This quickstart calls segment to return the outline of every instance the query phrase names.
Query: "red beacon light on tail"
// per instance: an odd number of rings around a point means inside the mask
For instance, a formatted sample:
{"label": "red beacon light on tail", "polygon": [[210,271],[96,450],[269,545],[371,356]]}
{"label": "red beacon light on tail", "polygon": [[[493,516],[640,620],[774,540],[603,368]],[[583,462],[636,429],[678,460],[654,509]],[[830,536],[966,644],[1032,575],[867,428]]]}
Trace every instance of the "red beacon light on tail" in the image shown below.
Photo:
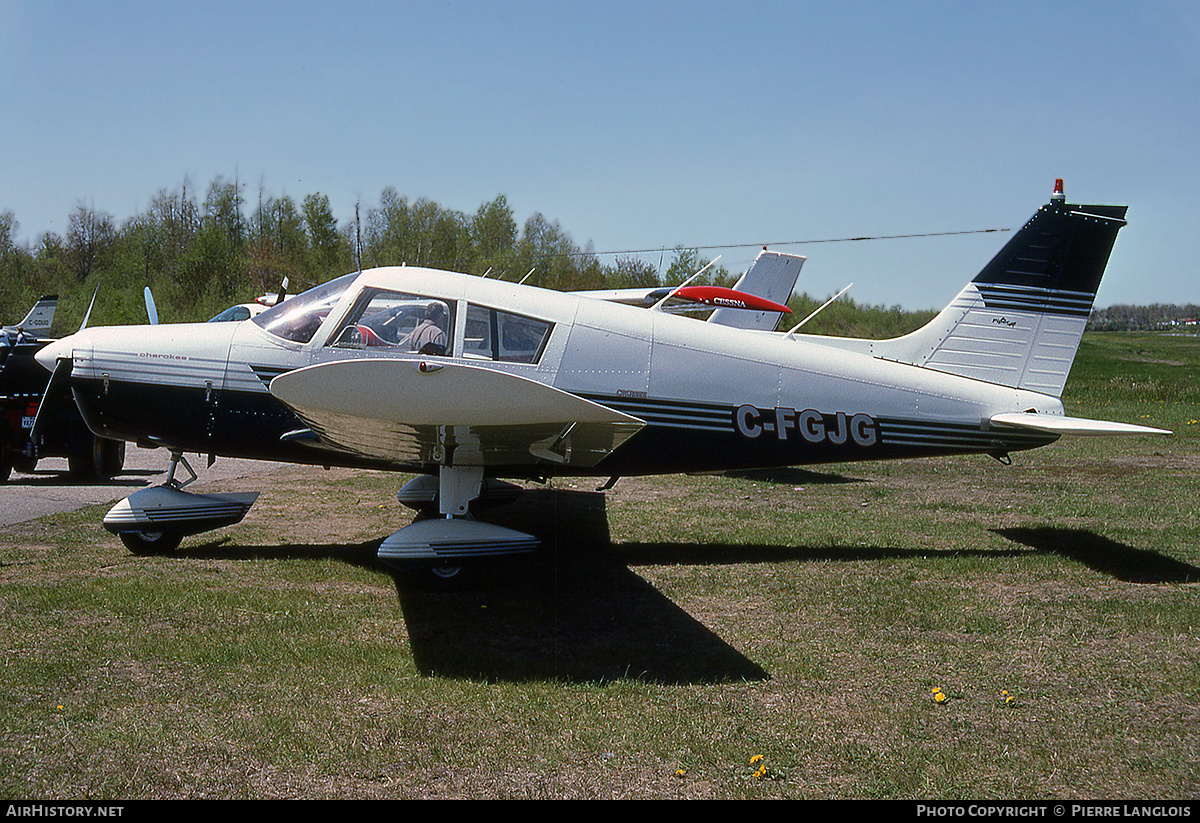
{"label": "red beacon light on tail", "polygon": [[1052,202],[1065,202],[1064,182],[1063,179],[1057,179],[1055,184],[1053,193],[1051,198]]}

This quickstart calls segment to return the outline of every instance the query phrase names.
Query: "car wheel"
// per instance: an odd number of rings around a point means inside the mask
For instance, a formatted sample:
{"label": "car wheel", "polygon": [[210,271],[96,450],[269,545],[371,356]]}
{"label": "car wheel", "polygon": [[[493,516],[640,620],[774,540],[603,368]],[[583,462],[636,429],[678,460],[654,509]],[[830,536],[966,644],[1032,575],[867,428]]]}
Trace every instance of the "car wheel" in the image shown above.
{"label": "car wheel", "polygon": [[71,439],[68,457],[68,470],[71,477],[77,480],[90,480],[99,476],[102,463],[102,440],[88,430]]}
{"label": "car wheel", "polygon": [[99,473],[101,477],[110,478],[122,473],[125,457],[126,445],[124,441],[112,440],[105,438],[99,438],[100,445],[100,458]]}

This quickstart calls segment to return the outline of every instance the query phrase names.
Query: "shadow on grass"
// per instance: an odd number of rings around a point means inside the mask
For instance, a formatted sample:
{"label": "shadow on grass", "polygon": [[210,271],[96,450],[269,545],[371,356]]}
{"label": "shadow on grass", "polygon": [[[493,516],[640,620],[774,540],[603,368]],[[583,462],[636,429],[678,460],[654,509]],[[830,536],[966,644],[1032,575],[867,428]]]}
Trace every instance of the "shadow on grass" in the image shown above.
{"label": "shadow on grass", "polygon": [[[335,559],[351,565],[382,571],[392,575],[416,667],[425,675],[499,681],[560,680],[567,682],[602,682],[626,679],[669,684],[713,683],[769,679],[769,674],[669,600],[632,569],[639,565],[854,561],[932,556],[931,550],[881,546],[788,546],[655,543],[611,544],[603,493],[547,489],[526,491],[516,503],[482,513],[482,519],[539,536],[544,546],[533,555],[474,564],[453,587],[434,586],[432,575],[421,578],[387,568],[375,557],[379,543],[247,547],[217,542],[185,548],[179,555],[198,558]],[[1200,580],[1199,569],[1077,529],[996,529],[997,534],[1035,550],[1052,551],[1122,579],[1140,582],[1186,582]],[[979,550],[979,556],[1018,556],[1029,549],[1014,547],[1011,551]],[[972,552],[944,551],[945,556],[961,557]]]}
{"label": "shadow on grass", "polygon": [[173,552],[172,556],[209,560],[247,560],[251,559],[274,560],[305,560],[334,559],[347,564],[367,569],[384,570],[384,565],[376,558],[381,539],[355,544],[282,544],[266,546],[252,546],[234,542],[227,537],[205,543],[190,545]]}
{"label": "shadow on grass", "polygon": [[675,684],[765,680],[769,674],[709,630],[622,563],[610,542],[603,494],[554,490],[529,490],[514,504],[485,512],[483,519],[540,536],[544,547],[532,555],[471,564],[451,585],[437,585],[432,575],[391,570],[375,557],[380,540],[356,544],[249,546],[222,540],[184,547],[176,556],[203,559],[334,559],[355,566],[383,571],[393,578],[416,666],[424,675],[501,681],[560,680],[571,682],[603,682],[623,679]]}
{"label": "shadow on grass", "polygon": [[1113,541],[1088,530],[1052,527],[995,529],[993,532],[1015,542],[1043,551],[1054,553],[1126,582],[1155,584],[1200,582],[1200,568],[1188,564],[1149,550],[1139,549]]}
{"label": "shadow on grass", "polygon": [[658,683],[685,684],[766,680],[770,675],[684,611],[609,554],[603,553],[581,560],[562,561],[547,553],[544,563],[527,559],[494,566],[487,586],[439,591],[398,582],[397,590],[416,666],[426,675],[519,681],[548,679],[575,682],[602,682],[627,679]]}
{"label": "shadow on grass", "polygon": [[651,565],[705,565],[710,566],[752,563],[813,562],[848,562],[898,559],[983,557],[992,558],[1013,557],[1028,553],[1024,548],[1001,551],[990,549],[979,550],[911,548],[900,547],[848,545],[808,546],[790,546],[759,544],[719,544],[643,543],[629,542],[613,548],[623,563],[632,567]]}
{"label": "shadow on grass", "polygon": [[794,467],[770,468],[726,471],[724,475],[728,477],[759,482],[774,483],[785,485],[819,485],[857,483],[865,483],[870,481],[862,478],[849,477],[839,474],[818,472]]}
{"label": "shadow on grass", "polygon": [[487,512],[482,519],[539,536],[544,546],[532,556],[489,563],[474,567],[464,589],[447,590],[411,585],[404,575],[397,575],[397,590],[417,667],[428,675],[507,680],[554,679],[575,682],[599,682],[627,679],[672,684],[767,680],[770,675],[665,597],[623,563],[610,543],[604,494],[558,490],[527,490],[515,504]]}

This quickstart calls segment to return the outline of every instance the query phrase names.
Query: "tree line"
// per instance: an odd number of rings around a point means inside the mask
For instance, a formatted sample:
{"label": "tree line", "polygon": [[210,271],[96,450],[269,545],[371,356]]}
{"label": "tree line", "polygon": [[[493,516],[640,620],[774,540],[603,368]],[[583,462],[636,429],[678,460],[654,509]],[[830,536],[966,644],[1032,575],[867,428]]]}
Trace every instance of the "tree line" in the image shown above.
{"label": "tree line", "polygon": [[[248,200],[243,182],[218,176],[201,191],[186,181],[172,189],[159,189],[144,210],[120,222],[112,214],[80,200],[69,213],[65,233],[46,232],[31,243],[18,240],[19,223],[14,212],[0,210],[0,322],[17,323],[40,294],[60,295],[55,325],[58,335],[78,328],[94,292],[98,294],[89,325],[146,323],[143,289],[151,287],[162,322],[192,322],[208,319],[229,305],[278,291],[285,277],[292,294],[356,269],[407,263],[529,283],[558,290],[652,287],[680,284],[709,262],[694,249],[674,248],[669,263],[656,266],[638,258],[619,256],[607,263],[589,248],[580,248],[557,222],[537,212],[519,224],[505,196],[500,194],[471,213],[449,209],[428,198],[409,199],[390,186],[382,190],[378,202],[338,221],[326,194],[312,193],[297,200],[258,189]],[[935,312],[858,304],[845,297],[824,309],[803,328],[806,333],[879,338],[898,336],[922,326]],[[825,301],[802,293],[788,301],[793,311],[780,325],[796,324]],[[737,276],[716,265],[695,282],[732,286]]]}
{"label": "tree line", "polygon": [[[88,323],[103,325],[146,322],[143,289],[150,286],[163,322],[188,322],[206,319],[232,303],[245,302],[259,294],[277,292],[285,276],[293,293],[355,269],[406,263],[526,282],[561,290],[659,286],[684,280],[705,264],[694,250],[675,248],[670,265],[663,270],[637,258],[618,258],[607,264],[589,249],[580,248],[558,223],[537,212],[519,225],[505,195],[499,195],[470,214],[448,208],[426,198],[409,199],[390,187],[383,190],[378,203],[338,222],[327,196],[317,192],[297,200],[260,191],[248,202],[242,182],[218,177],[201,193],[187,182],[154,195],[146,209],[120,223],[112,214],[81,200],[69,214],[64,233],[46,232],[31,243],[18,239],[19,224],[13,211],[0,211],[0,318],[15,324],[40,294],[60,294],[58,328],[77,327],[95,290],[100,294]],[[728,285],[736,278],[717,266],[700,280]]]}
{"label": "tree line", "polygon": [[1116,304],[1103,309],[1093,309],[1087,329],[1098,331],[1176,331],[1194,333],[1200,333],[1200,307],[1195,304],[1154,304],[1142,306],[1122,304]]}

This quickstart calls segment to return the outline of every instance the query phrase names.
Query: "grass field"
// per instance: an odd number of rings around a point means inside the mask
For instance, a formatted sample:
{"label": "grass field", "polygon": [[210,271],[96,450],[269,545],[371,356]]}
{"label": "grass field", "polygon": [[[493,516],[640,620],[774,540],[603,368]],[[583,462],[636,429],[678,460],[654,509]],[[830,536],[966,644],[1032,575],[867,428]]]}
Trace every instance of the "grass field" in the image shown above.
{"label": "grass field", "polygon": [[497,797],[502,798],[1197,798],[1200,784],[1200,339],[1089,333],[1066,393],[1069,414],[1170,427],[1175,437],[1065,441],[1015,456],[1011,467],[982,456],[697,477],[631,478],[602,495],[587,481],[538,486],[488,519],[541,533],[549,545],[536,559],[491,565],[462,591],[437,591],[392,575],[374,559],[378,541],[411,518],[393,496],[402,477],[368,472],[291,468],[222,491],[263,486],[263,495],[243,525],[187,540],[172,558],[134,557],[97,526],[104,508],[45,518],[0,532],[0,625],[5,651],[0,709],[0,793],[9,798]]}

